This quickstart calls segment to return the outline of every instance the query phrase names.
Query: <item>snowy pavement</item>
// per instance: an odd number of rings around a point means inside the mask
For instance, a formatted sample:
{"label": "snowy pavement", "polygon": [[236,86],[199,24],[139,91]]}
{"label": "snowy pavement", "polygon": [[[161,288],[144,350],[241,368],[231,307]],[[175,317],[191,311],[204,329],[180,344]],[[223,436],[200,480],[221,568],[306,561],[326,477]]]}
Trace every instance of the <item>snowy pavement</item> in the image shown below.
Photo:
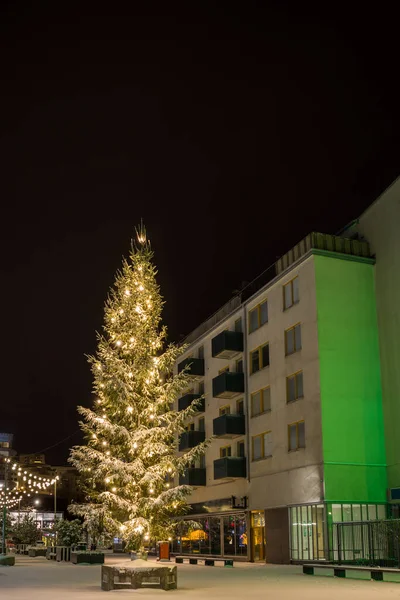
{"label": "snowy pavement", "polygon": [[[400,600],[400,583],[376,582],[303,575],[300,567],[260,565],[246,563],[236,564],[234,568],[196,566],[188,565],[178,565],[178,591],[167,591],[146,589],[105,592],[100,589],[100,566],[73,565],[69,563],[58,563],[41,558],[17,557],[15,567],[0,567],[0,600],[94,600],[110,598],[144,597],[149,600],[162,598],[165,594],[186,600],[242,599],[247,597],[251,600],[342,600]],[[130,566],[130,561],[120,556],[110,556],[106,558],[107,564],[126,562]]]}

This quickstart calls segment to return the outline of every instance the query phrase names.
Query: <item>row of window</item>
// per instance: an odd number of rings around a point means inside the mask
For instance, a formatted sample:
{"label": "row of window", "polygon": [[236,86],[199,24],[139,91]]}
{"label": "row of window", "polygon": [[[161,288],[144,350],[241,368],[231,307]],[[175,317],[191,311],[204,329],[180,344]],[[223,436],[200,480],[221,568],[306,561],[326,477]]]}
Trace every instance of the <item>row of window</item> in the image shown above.
{"label": "row of window", "polygon": [[[271,396],[270,385],[251,394],[251,416],[253,417],[271,410]],[[303,397],[303,371],[299,371],[286,378],[286,397],[287,403],[293,402]]]}
{"label": "row of window", "polygon": [[[250,374],[253,374],[270,365],[270,361],[269,342],[268,342],[260,346],[250,352]],[[301,324],[299,323],[285,330],[285,355],[288,356],[302,349],[301,334]]]}
{"label": "row of window", "polygon": [[[273,453],[272,431],[269,431],[252,437],[252,460],[255,461],[265,458],[271,457]],[[288,425],[288,451],[291,452],[305,447],[305,421],[297,421],[299,422],[292,423]]]}
{"label": "row of window", "polygon": [[[268,322],[268,301],[267,299],[262,302],[250,310],[248,315],[249,323],[249,333],[253,332]],[[286,310],[299,302],[299,282],[298,277],[296,277],[283,286],[283,310]],[[238,320],[235,324],[235,331],[241,331],[241,322]]]}
{"label": "row of window", "polygon": [[[270,385],[252,393],[250,397],[251,417],[255,417],[271,410],[271,392]],[[301,370],[286,377],[286,400],[288,404],[304,397],[303,384],[303,372]],[[236,414],[244,414],[244,402],[242,398],[236,401]],[[231,409],[230,405],[225,405],[219,408],[219,416],[230,414]],[[199,430],[204,432],[204,417],[199,418]],[[199,385],[198,393],[204,395],[204,383],[201,382],[202,390]],[[193,394],[193,388],[187,392]],[[202,425],[200,428],[200,421]]]}
{"label": "row of window", "polygon": [[[272,432],[268,431],[252,437],[252,461],[256,461],[265,458],[272,457],[273,453],[273,445]],[[290,452],[305,448],[305,421],[298,421],[288,425],[288,451]],[[245,457],[245,442],[242,440],[236,443],[236,457]],[[230,445],[220,447],[220,457],[223,458],[232,456],[232,446]]]}

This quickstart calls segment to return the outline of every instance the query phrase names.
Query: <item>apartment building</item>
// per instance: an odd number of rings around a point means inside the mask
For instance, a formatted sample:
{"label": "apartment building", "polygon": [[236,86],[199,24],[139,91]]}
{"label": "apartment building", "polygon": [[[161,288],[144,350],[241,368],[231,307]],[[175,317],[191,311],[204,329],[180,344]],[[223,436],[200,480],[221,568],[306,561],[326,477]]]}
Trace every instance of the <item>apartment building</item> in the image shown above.
{"label": "apartment building", "polygon": [[210,435],[215,437],[203,460],[189,469],[179,480],[194,486],[189,517],[199,524],[198,530],[189,530],[183,521],[179,538],[173,542],[174,550],[183,554],[197,554],[232,557],[245,560],[276,562],[335,559],[336,542],[332,525],[336,522],[384,519],[387,513],[387,471],[375,281],[375,264],[379,257],[377,248],[372,255],[368,242],[360,235],[335,236],[312,233],[293,248],[268,271],[187,337],[187,349],[177,365],[178,372],[187,366],[194,383],[176,403],[180,411],[197,397],[205,395],[201,411],[181,438],[179,450],[183,452]]}

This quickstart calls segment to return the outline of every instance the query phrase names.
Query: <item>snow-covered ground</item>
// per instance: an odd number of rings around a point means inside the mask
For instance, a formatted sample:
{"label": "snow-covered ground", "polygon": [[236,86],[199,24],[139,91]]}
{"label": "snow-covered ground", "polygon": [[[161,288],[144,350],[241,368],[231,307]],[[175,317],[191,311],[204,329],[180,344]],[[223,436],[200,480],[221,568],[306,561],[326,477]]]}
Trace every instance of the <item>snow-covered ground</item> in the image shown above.
{"label": "snow-covered ground", "polygon": [[[47,561],[43,558],[18,557],[15,567],[0,567],[0,600],[94,600],[118,597],[125,598],[143,596],[149,600],[162,598],[164,594],[185,600],[239,599],[244,600],[371,600],[400,599],[400,583],[363,581],[351,579],[336,579],[332,577],[304,576],[300,567],[245,564],[235,564],[235,568],[178,565],[178,590],[166,592],[161,590],[153,590],[119,591],[105,592],[100,589],[100,577],[101,567],[73,565],[69,563],[58,563]],[[126,559],[119,556],[111,556],[106,559],[107,564],[120,563]]]}

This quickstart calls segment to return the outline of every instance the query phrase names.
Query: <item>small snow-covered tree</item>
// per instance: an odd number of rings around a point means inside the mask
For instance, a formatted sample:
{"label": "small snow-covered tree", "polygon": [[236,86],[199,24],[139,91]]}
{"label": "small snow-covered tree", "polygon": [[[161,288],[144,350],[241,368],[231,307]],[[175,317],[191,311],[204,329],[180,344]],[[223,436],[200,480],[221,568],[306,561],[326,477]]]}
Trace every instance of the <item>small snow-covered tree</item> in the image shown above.
{"label": "small snow-covered tree", "polygon": [[[163,302],[157,282],[152,250],[143,225],[137,231],[137,240],[132,245],[129,260],[125,260],[106,301],[104,331],[98,338],[97,356],[90,357],[94,379],[94,391],[97,399],[94,408],[77,408],[83,419],[80,425],[86,437],[86,445],[73,447],[70,460],[85,477],[92,505],[101,504],[107,522],[106,527],[124,538],[128,548],[141,549],[147,539],[160,540],[173,535],[176,525],[176,517],[185,513],[188,507],[187,499],[193,489],[185,485],[177,485],[177,476],[203,455],[209,443],[208,439],[182,455],[177,454],[178,436],[184,432],[186,423],[197,413],[198,401],[178,413],[173,407],[174,400],[189,386],[189,374],[187,370],[173,376],[174,365],[185,348],[166,344],[166,328],[160,324]],[[97,514],[86,506],[75,507],[74,512],[95,521]]]}

